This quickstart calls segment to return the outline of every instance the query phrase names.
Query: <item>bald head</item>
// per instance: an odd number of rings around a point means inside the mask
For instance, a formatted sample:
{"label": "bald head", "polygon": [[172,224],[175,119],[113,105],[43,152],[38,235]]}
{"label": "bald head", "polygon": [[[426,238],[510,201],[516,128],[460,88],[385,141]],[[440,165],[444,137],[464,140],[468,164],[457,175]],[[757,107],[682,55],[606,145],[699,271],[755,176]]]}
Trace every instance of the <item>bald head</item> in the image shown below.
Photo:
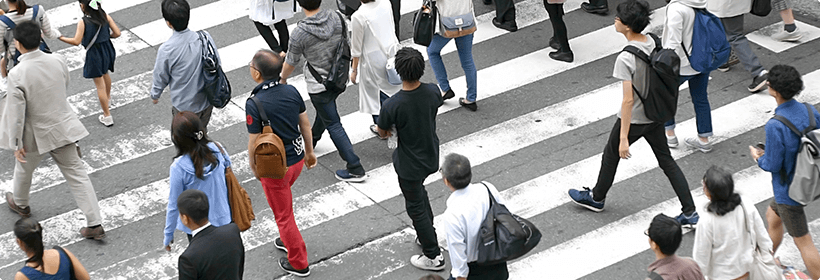
{"label": "bald head", "polygon": [[279,79],[280,74],[282,69],[283,62],[281,57],[273,52],[269,50],[259,50],[254,56],[252,60],[253,66],[260,74],[263,80]]}

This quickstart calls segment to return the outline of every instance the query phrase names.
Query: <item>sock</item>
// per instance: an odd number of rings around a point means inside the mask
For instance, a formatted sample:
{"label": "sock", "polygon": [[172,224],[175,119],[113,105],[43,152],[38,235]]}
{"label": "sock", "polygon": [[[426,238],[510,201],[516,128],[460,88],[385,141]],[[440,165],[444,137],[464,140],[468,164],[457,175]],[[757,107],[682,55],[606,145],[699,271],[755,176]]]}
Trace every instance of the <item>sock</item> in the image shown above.
{"label": "sock", "polygon": [[795,31],[796,29],[796,25],[794,24],[785,24],[784,26],[784,30],[790,33]]}

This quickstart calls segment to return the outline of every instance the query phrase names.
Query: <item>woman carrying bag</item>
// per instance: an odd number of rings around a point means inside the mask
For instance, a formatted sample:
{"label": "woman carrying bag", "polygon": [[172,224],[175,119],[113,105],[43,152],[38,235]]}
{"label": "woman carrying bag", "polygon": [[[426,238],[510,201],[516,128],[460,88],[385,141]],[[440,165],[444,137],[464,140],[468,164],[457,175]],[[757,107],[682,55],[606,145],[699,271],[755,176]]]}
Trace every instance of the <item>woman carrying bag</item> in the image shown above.
{"label": "woman carrying bag", "polygon": [[436,31],[427,49],[429,60],[443,96],[444,101],[455,96],[450,86],[446,70],[441,57],[441,50],[451,39],[455,39],[456,46],[461,65],[464,72],[467,84],[466,98],[459,98],[459,104],[471,111],[477,111],[477,70],[472,56],[473,34],[476,30],[476,20],[472,0],[439,0],[433,2],[438,12],[437,19]]}
{"label": "woman carrying bag", "polygon": [[782,279],[782,272],[775,264],[771,252],[773,244],[767,233],[766,228],[760,215],[754,205],[744,205],[739,194],[734,191],[734,185],[731,173],[719,167],[713,166],[706,171],[703,180],[703,191],[709,200],[698,223],[698,227],[696,231],[692,256],[707,279],[722,280],[773,280]]}
{"label": "woman carrying bag", "polygon": [[353,71],[350,76],[351,82],[359,84],[359,102],[360,112],[372,115],[374,124],[369,127],[372,133],[379,135],[375,125],[378,121],[378,116],[383,102],[401,89],[401,81],[395,71],[391,71],[394,76],[390,77],[387,66],[388,60],[394,57],[399,47],[399,42],[396,38],[389,0],[361,0],[362,4],[359,8],[351,17],[351,50]]}

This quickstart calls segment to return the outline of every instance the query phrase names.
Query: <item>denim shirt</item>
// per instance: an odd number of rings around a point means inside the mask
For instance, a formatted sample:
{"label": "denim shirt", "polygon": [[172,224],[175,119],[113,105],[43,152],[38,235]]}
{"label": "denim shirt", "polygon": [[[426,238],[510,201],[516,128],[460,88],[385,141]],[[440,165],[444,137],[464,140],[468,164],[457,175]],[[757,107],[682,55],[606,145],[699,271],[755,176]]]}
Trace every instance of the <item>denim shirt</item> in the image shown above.
{"label": "denim shirt", "polygon": [[[758,159],[758,166],[762,169],[772,174],[772,181],[775,203],[796,206],[801,205],[788,196],[789,187],[794,177],[797,153],[799,148],[800,141],[800,137],[792,131],[783,123],[774,119],[770,119],[765,126],[766,137],[765,154]],[[794,124],[796,128],[802,130],[809,126],[810,122],[805,105],[793,99],[778,106],[775,110],[775,114],[779,115],[784,117]],[[812,112],[817,124],[820,124],[820,114],[812,105]],[[781,180],[781,170],[786,173],[785,180]]]}
{"label": "denim shirt", "polygon": [[[202,45],[197,32],[186,29],[182,31],[174,31],[171,37],[159,47],[153,73],[153,83],[150,94],[152,99],[158,100],[166,86],[170,91],[172,105],[180,111],[190,111],[196,113],[201,112],[211,106],[202,90],[204,84],[204,78],[202,74]],[[207,31],[203,31],[206,37],[216,49],[216,45]],[[216,52],[217,58],[219,58],[218,50]]]}

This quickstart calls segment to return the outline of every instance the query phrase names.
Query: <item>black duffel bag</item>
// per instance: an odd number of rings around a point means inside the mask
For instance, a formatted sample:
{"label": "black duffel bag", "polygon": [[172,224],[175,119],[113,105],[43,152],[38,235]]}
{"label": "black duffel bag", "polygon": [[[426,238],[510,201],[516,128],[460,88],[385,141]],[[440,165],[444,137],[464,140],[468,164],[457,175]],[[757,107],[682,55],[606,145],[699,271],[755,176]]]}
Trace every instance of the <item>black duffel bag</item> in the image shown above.
{"label": "black duffel bag", "polygon": [[499,203],[495,200],[486,183],[482,182],[487,189],[490,201],[490,205],[488,212],[481,225],[479,234],[478,255],[476,263],[483,265],[489,265],[501,263],[515,259],[524,255],[533,249],[539,242],[542,236],[539,230],[529,221],[516,215],[511,213],[504,205]]}
{"label": "black duffel bag", "polygon": [[435,1],[429,0],[425,0],[424,4],[420,10],[416,14],[414,18],[414,22],[413,37],[414,43],[428,47],[432,40],[435,30],[437,11],[435,5]]}

